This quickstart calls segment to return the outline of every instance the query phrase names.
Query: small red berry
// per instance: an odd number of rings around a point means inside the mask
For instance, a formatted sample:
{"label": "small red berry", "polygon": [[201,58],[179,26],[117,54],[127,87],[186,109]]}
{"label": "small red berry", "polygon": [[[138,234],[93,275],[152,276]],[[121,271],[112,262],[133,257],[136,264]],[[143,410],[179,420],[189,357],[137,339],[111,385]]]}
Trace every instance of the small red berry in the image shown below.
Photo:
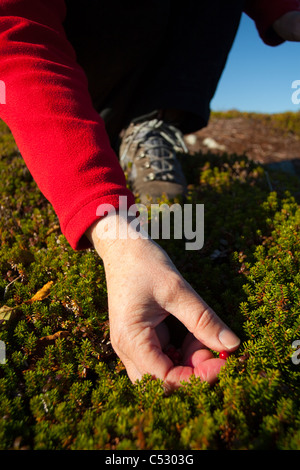
{"label": "small red berry", "polygon": [[226,351],[222,351],[219,353],[219,357],[222,359],[226,360],[230,355],[230,353]]}

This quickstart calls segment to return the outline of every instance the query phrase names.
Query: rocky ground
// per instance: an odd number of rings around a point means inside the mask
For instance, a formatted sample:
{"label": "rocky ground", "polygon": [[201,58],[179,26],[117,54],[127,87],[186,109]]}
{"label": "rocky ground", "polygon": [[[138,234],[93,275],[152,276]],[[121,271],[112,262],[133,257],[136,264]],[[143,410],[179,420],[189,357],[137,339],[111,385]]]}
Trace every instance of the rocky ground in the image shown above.
{"label": "rocky ground", "polygon": [[288,132],[283,128],[278,127],[272,123],[263,122],[257,117],[246,116],[242,115],[230,118],[226,117],[212,117],[208,126],[194,134],[186,135],[186,142],[190,151],[195,152],[199,151],[203,152],[224,153],[243,155],[247,155],[248,158],[273,168],[296,174],[300,177],[300,136],[292,132]]}

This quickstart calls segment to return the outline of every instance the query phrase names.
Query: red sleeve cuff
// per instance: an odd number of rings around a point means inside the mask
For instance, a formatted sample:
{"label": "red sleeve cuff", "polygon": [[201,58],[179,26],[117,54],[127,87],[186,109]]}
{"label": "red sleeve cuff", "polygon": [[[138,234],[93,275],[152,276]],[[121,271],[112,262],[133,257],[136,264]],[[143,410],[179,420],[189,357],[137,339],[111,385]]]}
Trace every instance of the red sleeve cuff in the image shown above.
{"label": "red sleeve cuff", "polygon": [[[63,233],[74,250],[83,250],[91,247],[91,244],[85,234],[86,230],[95,222],[101,219],[99,212],[99,208],[102,204],[107,212],[113,211],[117,212],[120,207],[120,196],[126,196],[127,208],[128,209],[136,203],[133,195],[129,190],[125,189],[117,194],[112,194],[94,198],[82,206],[70,219],[65,225],[61,227]],[[122,205],[122,210],[126,209]]]}

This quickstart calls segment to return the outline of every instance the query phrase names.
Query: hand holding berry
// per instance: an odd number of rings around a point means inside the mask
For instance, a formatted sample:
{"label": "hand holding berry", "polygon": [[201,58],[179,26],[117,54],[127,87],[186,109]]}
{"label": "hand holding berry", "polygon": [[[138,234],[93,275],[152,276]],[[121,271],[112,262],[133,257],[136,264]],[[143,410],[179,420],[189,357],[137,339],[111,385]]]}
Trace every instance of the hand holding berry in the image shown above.
{"label": "hand holding berry", "polygon": [[[237,337],[181,276],[165,252],[152,240],[139,236],[113,240],[106,236],[110,229],[109,220],[106,216],[92,228],[88,234],[104,263],[107,281],[110,329],[112,346],[124,364],[130,379],[134,382],[147,373],[162,380],[169,391],[178,387],[182,381],[188,381],[192,374],[200,377],[210,383],[214,382],[225,363],[224,359],[215,358],[209,348],[218,351],[228,350],[233,352],[238,346],[240,341]],[[169,343],[169,332],[164,320],[171,315],[176,318],[188,331],[180,349],[182,353],[181,365],[176,365],[163,350]]]}

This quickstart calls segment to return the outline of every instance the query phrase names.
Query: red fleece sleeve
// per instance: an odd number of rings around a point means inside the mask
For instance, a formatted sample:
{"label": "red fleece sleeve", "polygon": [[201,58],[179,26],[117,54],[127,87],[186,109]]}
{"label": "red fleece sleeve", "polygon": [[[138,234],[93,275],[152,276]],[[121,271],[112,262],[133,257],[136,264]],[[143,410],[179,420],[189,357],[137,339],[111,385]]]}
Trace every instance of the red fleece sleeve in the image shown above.
{"label": "red fleece sleeve", "polygon": [[6,104],[0,104],[0,118],[6,122],[31,173],[45,197],[49,200],[58,216],[62,231],[73,248],[77,250],[91,246],[84,235],[87,228],[100,217],[96,216],[97,207],[101,204],[111,204],[117,209],[120,195],[127,196],[129,206],[134,203],[134,197],[126,187],[124,174],[112,149],[102,120],[94,109],[90,98],[86,76],[77,63],[74,51],[67,39],[62,25],[65,15],[65,5],[63,0],[0,0],[0,80],[4,82],[6,89]]}
{"label": "red fleece sleeve", "polygon": [[246,0],[244,11],[255,21],[259,34],[265,43],[271,46],[275,46],[284,42],[284,40],[276,34],[272,27],[273,23],[283,15],[290,11],[300,11],[300,2],[297,0]]}

